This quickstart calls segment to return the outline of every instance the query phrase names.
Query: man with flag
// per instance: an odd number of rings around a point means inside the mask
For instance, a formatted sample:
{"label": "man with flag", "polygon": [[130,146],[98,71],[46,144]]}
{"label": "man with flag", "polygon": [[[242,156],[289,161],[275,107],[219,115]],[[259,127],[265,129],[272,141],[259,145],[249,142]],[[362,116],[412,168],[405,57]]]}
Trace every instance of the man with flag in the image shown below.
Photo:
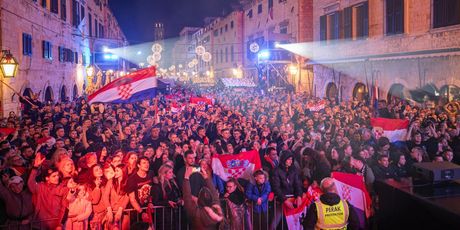
{"label": "man with flag", "polygon": [[314,203],[308,208],[306,216],[303,223],[304,230],[317,229],[346,229],[348,230],[359,229],[359,219],[353,206],[347,201],[340,198],[333,178],[327,177],[322,180],[320,186],[323,193],[320,197],[320,199]]}

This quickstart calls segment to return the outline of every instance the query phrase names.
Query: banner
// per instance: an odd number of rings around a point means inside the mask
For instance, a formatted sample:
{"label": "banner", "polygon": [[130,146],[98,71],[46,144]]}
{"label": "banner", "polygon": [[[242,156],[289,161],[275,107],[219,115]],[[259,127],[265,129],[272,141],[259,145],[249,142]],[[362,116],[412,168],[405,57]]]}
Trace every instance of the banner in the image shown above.
{"label": "banner", "polygon": [[307,103],[306,108],[313,112],[317,112],[325,108],[326,107],[326,103],[328,103],[324,100],[320,100],[322,101],[312,101]]}

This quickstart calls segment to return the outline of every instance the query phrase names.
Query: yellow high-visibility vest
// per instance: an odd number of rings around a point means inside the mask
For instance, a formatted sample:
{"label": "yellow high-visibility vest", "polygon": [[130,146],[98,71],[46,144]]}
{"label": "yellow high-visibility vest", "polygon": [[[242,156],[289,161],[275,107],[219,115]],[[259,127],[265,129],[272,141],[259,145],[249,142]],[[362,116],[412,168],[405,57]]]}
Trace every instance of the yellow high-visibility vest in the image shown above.
{"label": "yellow high-visibility vest", "polygon": [[317,200],[315,203],[317,210],[317,220],[316,229],[334,230],[338,229],[342,230],[346,230],[347,228],[349,212],[349,208],[347,202],[343,200],[339,200],[341,201],[337,204],[332,206],[324,204]]}

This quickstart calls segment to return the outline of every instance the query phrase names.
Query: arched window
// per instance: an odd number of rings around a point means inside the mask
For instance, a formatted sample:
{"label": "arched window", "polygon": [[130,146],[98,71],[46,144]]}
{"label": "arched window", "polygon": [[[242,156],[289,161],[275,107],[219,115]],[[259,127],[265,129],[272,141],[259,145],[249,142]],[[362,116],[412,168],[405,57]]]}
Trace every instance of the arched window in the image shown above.
{"label": "arched window", "polygon": [[76,84],[73,86],[73,98],[74,100],[78,98],[78,88]]}
{"label": "arched window", "polygon": [[51,102],[51,104],[54,100],[54,97],[52,88],[49,86],[48,86],[45,91],[45,101],[46,103]]}
{"label": "arched window", "polygon": [[67,90],[65,85],[64,84],[61,88],[60,95],[60,99],[62,102],[66,102],[67,100]]}
{"label": "arched window", "polygon": [[326,88],[326,97],[331,100],[334,99],[336,99],[338,95],[338,89],[336,84],[332,82],[328,83],[328,84]]}

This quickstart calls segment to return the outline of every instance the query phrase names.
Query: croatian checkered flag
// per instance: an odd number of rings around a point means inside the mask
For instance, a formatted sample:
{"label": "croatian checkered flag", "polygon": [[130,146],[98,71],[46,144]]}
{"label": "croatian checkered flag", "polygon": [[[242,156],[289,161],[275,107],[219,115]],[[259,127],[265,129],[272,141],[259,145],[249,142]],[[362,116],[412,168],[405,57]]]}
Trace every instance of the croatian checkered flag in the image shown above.
{"label": "croatian checkered flag", "polygon": [[245,152],[235,155],[216,155],[212,160],[212,168],[214,175],[223,181],[227,181],[232,177],[237,179],[240,178],[252,181],[252,176],[255,171],[261,168],[261,163],[259,155],[257,151],[251,150],[252,151]]}
{"label": "croatian checkered flag", "polygon": [[358,215],[360,222],[361,227],[365,227],[365,219],[371,216],[371,199],[365,185],[364,177],[360,175],[338,172],[334,172],[330,175],[334,178],[336,187],[340,197],[348,202],[355,207],[355,210]]}
{"label": "croatian checkered flag", "polygon": [[132,73],[123,77],[119,78],[103,87],[89,96],[87,101],[91,104],[96,102],[109,103],[130,103],[150,99],[156,96],[157,81],[155,67],[149,67]]}

